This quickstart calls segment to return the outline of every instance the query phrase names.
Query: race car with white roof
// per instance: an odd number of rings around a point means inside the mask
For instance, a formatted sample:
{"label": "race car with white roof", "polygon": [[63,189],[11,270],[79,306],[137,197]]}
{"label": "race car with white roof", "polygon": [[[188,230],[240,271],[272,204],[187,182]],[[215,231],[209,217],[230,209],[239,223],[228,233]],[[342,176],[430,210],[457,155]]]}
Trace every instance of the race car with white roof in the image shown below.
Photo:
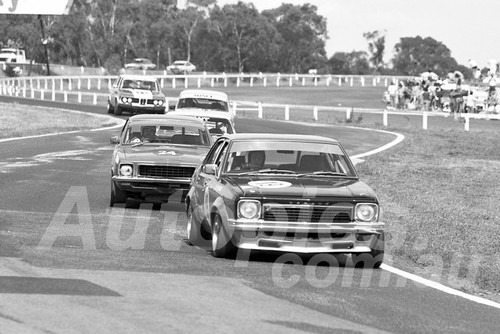
{"label": "race car with white roof", "polygon": [[121,75],[115,82],[110,90],[108,97],[108,113],[113,113],[120,116],[123,112],[138,113],[146,113],[161,114],[165,113],[166,103],[166,99],[161,90],[160,85],[156,77],[145,75]]}
{"label": "race car with white roof", "polygon": [[181,92],[174,110],[171,112],[178,112],[182,111],[184,115],[189,115],[198,116],[201,114],[208,115],[215,117],[225,118],[229,116],[232,121],[234,118],[234,112],[231,110],[228,95],[223,92],[213,90],[193,89],[186,89]]}

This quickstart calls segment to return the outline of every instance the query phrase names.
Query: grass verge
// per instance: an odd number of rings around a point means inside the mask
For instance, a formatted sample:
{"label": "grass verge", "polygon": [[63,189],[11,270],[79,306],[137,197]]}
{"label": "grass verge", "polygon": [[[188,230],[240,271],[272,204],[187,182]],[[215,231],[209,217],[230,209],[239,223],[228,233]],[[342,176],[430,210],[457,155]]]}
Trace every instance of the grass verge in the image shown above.
{"label": "grass verge", "polygon": [[29,106],[17,104],[0,103],[0,138],[7,138],[29,136],[78,130],[85,130],[98,128],[117,124],[113,120],[107,117],[99,117],[91,116],[87,113],[76,112],[69,110],[62,110],[53,108]]}

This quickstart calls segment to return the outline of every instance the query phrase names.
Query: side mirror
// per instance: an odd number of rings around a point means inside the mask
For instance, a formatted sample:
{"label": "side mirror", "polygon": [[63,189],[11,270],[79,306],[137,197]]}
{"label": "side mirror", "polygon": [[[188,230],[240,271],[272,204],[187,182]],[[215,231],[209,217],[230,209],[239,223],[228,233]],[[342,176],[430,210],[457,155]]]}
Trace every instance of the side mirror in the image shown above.
{"label": "side mirror", "polygon": [[120,142],[120,137],[118,136],[114,136],[110,138],[110,143],[113,144],[119,144]]}
{"label": "side mirror", "polygon": [[171,110],[175,110],[176,109],[176,105],[169,105],[168,109]]}
{"label": "side mirror", "polygon": [[218,168],[216,164],[208,164],[203,166],[203,172],[210,175],[215,175],[217,171],[217,167]]}

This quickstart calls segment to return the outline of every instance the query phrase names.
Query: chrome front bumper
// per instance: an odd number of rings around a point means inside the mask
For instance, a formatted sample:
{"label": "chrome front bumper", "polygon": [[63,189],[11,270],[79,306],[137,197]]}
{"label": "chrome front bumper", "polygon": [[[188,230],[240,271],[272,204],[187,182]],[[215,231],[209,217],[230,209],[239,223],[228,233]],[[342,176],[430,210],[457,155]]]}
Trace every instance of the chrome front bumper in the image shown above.
{"label": "chrome front bumper", "polygon": [[233,231],[235,237],[234,241],[238,247],[243,249],[262,250],[301,253],[366,253],[375,249],[384,250],[384,223],[378,222],[374,224],[358,223],[339,223],[273,222],[257,220],[250,221],[234,220],[228,220],[229,226]]}

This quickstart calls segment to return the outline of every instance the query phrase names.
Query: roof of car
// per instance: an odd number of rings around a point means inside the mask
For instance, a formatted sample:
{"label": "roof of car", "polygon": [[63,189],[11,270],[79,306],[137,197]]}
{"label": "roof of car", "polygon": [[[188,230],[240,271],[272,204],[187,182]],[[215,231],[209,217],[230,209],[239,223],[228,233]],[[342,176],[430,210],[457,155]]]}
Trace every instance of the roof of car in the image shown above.
{"label": "roof of car", "polygon": [[129,117],[129,121],[146,121],[151,120],[149,121],[158,120],[164,120],[179,121],[203,125],[205,124],[203,120],[191,116],[175,115],[169,113],[167,114],[140,114]]}
{"label": "roof of car", "polygon": [[222,100],[228,100],[228,96],[226,93],[219,91],[212,90],[194,89],[186,89],[182,91],[181,91],[178,98],[195,97],[212,98]]}
{"label": "roof of car", "polygon": [[154,76],[150,75],[146,75],[128,74],[123,74],[119,76],[125,79],[136,80],[140,80],[147,81],[147,80],[154,81],[158,79]]}
{"label": "roof of car", "polygon": [[226,111],[208,110],[184,108],[180,109],[174,110],[172,110],[168,112],[176,115],[182,115],[194,117],[204,117],[221,118],[230,120],[234,117],[233,116],[230,112]]}
{"label": "roof of car", "polygon": [[322,136],[312,135],[286,134],[262,133],[240,133],[236,134],[229,134],[222,136],[234,141],[239,140],[249,141],[256,140],[273,140],[280,141],[282,140],[287,141],[310,142],[328,142],[334,144],[338,144],[338,141],[332,138]]}

